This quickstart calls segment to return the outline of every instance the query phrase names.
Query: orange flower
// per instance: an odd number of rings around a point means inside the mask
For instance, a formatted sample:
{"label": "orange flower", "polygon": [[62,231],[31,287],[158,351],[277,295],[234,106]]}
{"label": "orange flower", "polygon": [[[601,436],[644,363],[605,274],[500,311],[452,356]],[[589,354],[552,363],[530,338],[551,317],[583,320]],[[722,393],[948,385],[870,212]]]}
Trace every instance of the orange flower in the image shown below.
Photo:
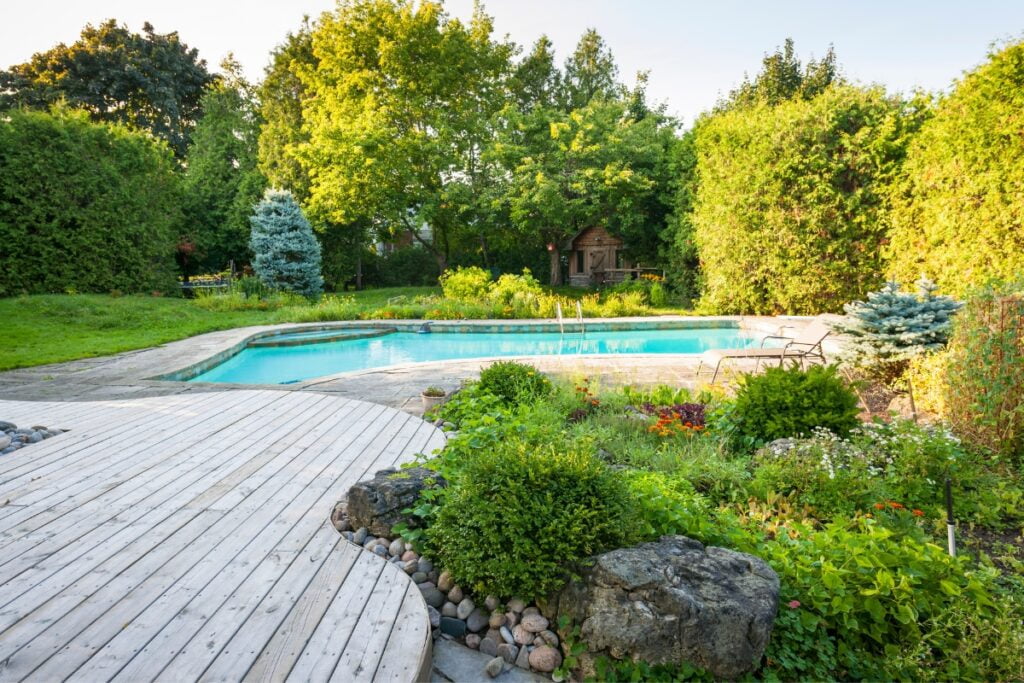
{"label": "orange flower", "polygon": [[919,517],[923,517],[925,513],[921,510],[919,509],[913,509],[912,512],[913,515]]}
{"label": "orange flower", "polygon": [[893,509],[903,509],[906,507],[900,503],[894,501],[890,501],[889,504]]}
{"label": "orange flower", "polygon": [[874,504],[874,508],[878,510],[882,510],[885,508],[885,504],[880,502]]}

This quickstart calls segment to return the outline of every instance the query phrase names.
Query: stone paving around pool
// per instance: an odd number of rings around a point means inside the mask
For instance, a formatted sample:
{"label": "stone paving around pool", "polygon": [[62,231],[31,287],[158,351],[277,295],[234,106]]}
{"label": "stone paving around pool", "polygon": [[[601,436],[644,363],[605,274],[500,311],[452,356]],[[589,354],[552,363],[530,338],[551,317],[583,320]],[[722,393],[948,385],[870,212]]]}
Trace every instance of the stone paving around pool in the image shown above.
{"label": "stone paving around pool", "polygon": [[[251,337],[278,331],[323,328],[330,324],[292,324],[248,327],[204,334],[156,347],[102,357],[0,372],[0,397],[12,400],[71,401],[119,399],[257,388],[284,391],[312,391],[371,401],[417,414],[421,412],[420,391],[429,386],[439,386],[451,391],[495,359],[474,359],[420,363],[334,375],[288,385],[243,385],[172,381],[152,378],[185,369],[217,355],[228,356]],[[534,364],[543,372],[574,377],[586,376],[599,385],[658,385],[693,386],[699,356],[666,354],[624,355],[516,357],[517,361]],[[715,320],[737,322],[742,327],[763,334],[776,333],[780,327],[799,328],[808,319],[792,317],[723,317]],[[663,316],[655,318],[587,319],[586,323],[701,324],[708,319],[678,316]],[[550,326],[555,320],[525,320],[521,321],[459,321],[464,327],[521,326]],[[425,321],[386,321],[390,324],[421,324]],[[367,321],[357,321],[346,325],[367,325]]]}

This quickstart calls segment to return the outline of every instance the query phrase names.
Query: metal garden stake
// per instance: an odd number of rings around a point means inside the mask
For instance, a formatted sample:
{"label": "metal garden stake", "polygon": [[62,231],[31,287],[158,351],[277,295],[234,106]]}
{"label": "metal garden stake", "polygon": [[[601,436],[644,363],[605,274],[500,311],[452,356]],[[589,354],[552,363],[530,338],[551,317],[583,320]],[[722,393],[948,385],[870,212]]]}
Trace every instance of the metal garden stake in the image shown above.
{"label": "metal garden stake", "polygon": [[954,523],[951,487],[951,479],[947,477],[945,484],[945,494],[947,518],[947,531],[948,549],[950,556],[956,557],[955,521]]}

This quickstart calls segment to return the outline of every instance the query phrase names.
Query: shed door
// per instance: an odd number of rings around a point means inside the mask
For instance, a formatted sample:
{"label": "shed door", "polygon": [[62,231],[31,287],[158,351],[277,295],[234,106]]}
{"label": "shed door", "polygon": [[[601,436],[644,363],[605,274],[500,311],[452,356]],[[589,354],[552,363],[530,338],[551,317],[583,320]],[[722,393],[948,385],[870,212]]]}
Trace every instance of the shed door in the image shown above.
{"label": "shed door", "polygon": [[607,253],[607,249],[603,247],[598,248],[593,248],[589,249],[589,269],[590,273],[604,269],[609,266],[606,261]]}

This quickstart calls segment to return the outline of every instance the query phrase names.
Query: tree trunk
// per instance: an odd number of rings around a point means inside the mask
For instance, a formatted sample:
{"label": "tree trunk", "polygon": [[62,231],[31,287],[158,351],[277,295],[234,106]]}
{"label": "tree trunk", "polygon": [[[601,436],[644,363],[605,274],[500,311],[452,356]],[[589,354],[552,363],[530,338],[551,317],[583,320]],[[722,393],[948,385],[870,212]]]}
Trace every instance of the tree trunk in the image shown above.
{"label": "tree trunk", "polygon": [[560,254],[557,248],[549,252],[550,258],[550,286],[556,286],[562,284]]}
{"label": "tree trunk", "polygon": [[360,292],[363,288],[362,277],[363,277],[362,266],[362,258],[361,254],[357,256],[356,273],[356,290]]}

